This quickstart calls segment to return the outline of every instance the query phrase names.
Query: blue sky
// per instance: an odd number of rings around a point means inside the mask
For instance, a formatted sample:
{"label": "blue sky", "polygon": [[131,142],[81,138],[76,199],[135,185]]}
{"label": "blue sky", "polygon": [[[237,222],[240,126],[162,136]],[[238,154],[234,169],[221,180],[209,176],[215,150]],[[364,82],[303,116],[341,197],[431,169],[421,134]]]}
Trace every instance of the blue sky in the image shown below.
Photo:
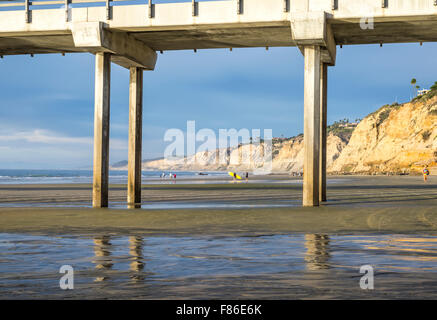
{"label": "blue sky", "polygon": [[[159,55],[156,70],[144,72],[144,126],[143,159],[161,157],[167,144],[163,140],[165,131],[170,128],[179,128],[185,131],[187,120],[195,120],[197,129],[210,128],[217,132],[221,128],[273,129],[273,136],[295,136],[303,131],[303,57],[297,48],[255,49],[211,50],[168,52]],[[51,54],[30,56],[6,56],[0,60],[0,168],[89,168],[92,164],[92,150],[94,94],[94,56],[90,54],[68,54],[64,56]],[[338,47],[337,66],[329,68],[328,115],[329,122],[344,118],[361,118],[387,103],[408,101],[412,92],[410,82],[411,78],[416,77],[420,86],[427,88],[437,80],[437,65],[435,61],[437,44],[424,43],[422,47],[418,44],[351,46]],[[128,71],[113,64],[111,90],[111,140],[110,163],[127,159],[128,107]]]}

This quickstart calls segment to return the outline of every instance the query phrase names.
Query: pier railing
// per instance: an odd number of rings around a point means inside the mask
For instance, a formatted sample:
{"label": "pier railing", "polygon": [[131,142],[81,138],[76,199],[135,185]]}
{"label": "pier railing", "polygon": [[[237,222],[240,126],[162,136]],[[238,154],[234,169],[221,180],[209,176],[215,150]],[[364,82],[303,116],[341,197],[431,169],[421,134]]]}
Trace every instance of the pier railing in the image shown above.
{"label": "pier railing", "polygon": [[[106,7],[107,19],[111,20],[111,8],[115,6],[138,5],[148,5],[148,18],[154,18],[154,6],[155,4],[192,2],[192,15],[195,16],[198,14],[198,2],[225,1],[235,1],[237,4],[237,13],[241,15],[243,8],[243,0],[163,0],[0,0],[0,11],[25,11],[25,19],[28,24],[30,21],[31,10],[43,10],[52,9],[65,10],[67,21],[68,19],[68,10],[72,8],[95,7]],[[288,4],[290,0],[284,0],[284,8],[289,8]]]}
{"label": "pier railing", "polygon": [[[93,7],[100,7],[105,6],[107,11],[107,19],[111,19],[111,7],[129,5],[148,5],[149,18],[153,18],[154,6],[155,4],[192,2],[192,15],[195,16],[198,14],[198,2],[225,1],[232,1],[236,2],[237,14],[242,14],[243,12],[244,0],[0,0],[0,11],[26,11],[26,21],[27,23],[29,14],[32,10],[51,9],[63,9],[68,13],[68,8]],[[290,3],[294,0],[283,0],[283,8],[284,12],[288,12],[290,9]],[[337,0],[325,0],[336,2]]]}
{"label": "pier railing", "polygon": [[[154,18],[155,5],[177,3],[192,3],[192,15],[196,17],[199,13],[199,2],[211,2],[215,1],[228,2],[235,2],[236,14],[244,14],[245,3],[256,5],[256,1],[272,1],[270,0],[0,0],[0,12],[5,11],[24,11],[26,23],[31,23],[31,12],[35,10],[44,10],[51,9],[64,10],[68,22],[68,13],[70,9],[76,8],[99,7],[106,7],[106,20],[112,20],[112,7],[118,6],[141,5],[145,5],[148,11],[148,18]],[[335,12],[339,10],[354,11],[355,14],[360,15],[360,9],[364,8],[375,10],[406,10],[429,9],[437,7],[437,0],[411,0],[411,3],[404,0],[319,0],[320,10]],[[282,8],[283,12],[310,10],[307,0],[282,0],[283,3]]]}
{"label": "pier railing", "polygon": [[[237,1],[238,14],[242,12],[243,0],[173,0],[98,0],[0,0],[0,11],[26,11],[26,23],[29,19],[30,12],[34,10],[59,9],[65,10],[68,15],[69,8],[97,7],[101,7],[105,6],[107,11],[107,19],[111,19],[111,7],[117,6],[134,5],[147,5],[149,9],[149,18],[153,18],[153,8],[154,4],[192,2],[192,12],[194,17],[197,13],[197,8],[198,2],[217,1]],[[289,3],[290,0],[284,0],[284,3]]]}

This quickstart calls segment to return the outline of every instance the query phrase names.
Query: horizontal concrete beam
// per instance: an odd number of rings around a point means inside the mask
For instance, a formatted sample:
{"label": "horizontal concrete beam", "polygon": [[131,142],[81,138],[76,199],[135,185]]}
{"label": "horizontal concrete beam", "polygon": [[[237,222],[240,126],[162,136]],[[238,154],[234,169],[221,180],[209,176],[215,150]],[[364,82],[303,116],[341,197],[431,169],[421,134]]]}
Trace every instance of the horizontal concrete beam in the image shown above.
{"label": "horizontal concrete beam", "polygon": [[[387,8],[381,8],[381,0],[337,0],[336,10],[332,9],[333,0],[296,0],[288,1],[288,12],[284,12],[284,0],[244,0],[242,14],[237,14],[236,1],[226,0],[222,1],[198,1],[197,15],[193,16],[191,2],[154,4],[153,17],[149,17],[147,1],[140,5],[111,6],[111,16],[108,21],[106,7],[69,7],[67,17],[65,10],[41,9],[32,8],[30,23],[25,23],[25,10],[0,11],[0,55],[84,52],[89,50],[74,46],[70,24],[103,21],[112,33],[124,32],[155,51],[223,48],[296,46],[298,42],[305,46],[304,41],[293,41],[290,35],[290,22],[300,16],[305,22],[307,14],[328,12],[326,36],[317,39],[324,39],[321,55],[324,62],[332,61],[334,45],[330,45],[331,49],[323,49],[331,42],[344,45],[365,44],[424,42],[437,42],[437,7],[432,0],[401,1],[389,0]],[[362,17],[374,17],[374,28],[363,31],[360,25]],[[313,38],[305,42],[318,45]],[[331,30],[334,35],[330,37]]]}
{"label": "horizontal concrete beam", "polygon": [[335,65],[336,57],[336,42],[331,27],[327,22],[331,15],[322,11],[313,12],[301,12],[293,13],[290,18],[292,39],[304,55],[304,46],[314,45],[322,47],[321,56],[322,62],[331,65]]}
{"label": "horizontal concrete beam", "polygon": [[72,23],[71,30],[75,47],[85,49],[91,53],[104,52],[111,52],[112,62],[117,64],[126,68],[136,67],[148,70],[154,70],[157,58],[157,53],[142,42],[124,32],[117,32],[109,31],[103,22],[82,22],[80,23]]}

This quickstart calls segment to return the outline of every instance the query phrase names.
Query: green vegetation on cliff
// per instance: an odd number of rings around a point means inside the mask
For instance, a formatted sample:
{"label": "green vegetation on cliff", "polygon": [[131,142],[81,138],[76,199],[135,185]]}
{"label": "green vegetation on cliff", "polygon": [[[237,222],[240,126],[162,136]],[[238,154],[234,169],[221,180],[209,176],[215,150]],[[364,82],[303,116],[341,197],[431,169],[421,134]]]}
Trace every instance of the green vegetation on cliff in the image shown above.
{"label": "green vegetation on cliff", "polygon": [[430,87],[430,91],[425,94],[416,96],[413,100],[412,98],[412,102],[425,102],[437,95],[437,81]]}
{"label": "green vegetation on cliff", "polygon": [[353,132],[356,127],[359,120],[357,119],[356,123],[350,123],[348,119],[343,119],[345,120],[335,121],[331,126],[330,124],[327,128],[327,134],[331,133],[337,136],[343,140],[343,141],[348,142]]}

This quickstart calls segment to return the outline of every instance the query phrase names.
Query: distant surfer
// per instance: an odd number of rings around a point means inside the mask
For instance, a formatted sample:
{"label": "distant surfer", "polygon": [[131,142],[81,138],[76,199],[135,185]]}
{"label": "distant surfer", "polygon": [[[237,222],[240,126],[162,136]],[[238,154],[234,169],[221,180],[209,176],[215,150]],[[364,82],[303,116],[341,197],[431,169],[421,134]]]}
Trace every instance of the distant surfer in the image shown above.
{"label": "distant surfer", "polygon": [[246,172],[246,177],[245,175],[246,183],[247,183],[249,178],[249,174],[250,173]]}
{"label": "distant surfer", "polygon": [[428,177],[430,174],[430,172],[428,168],[427,167],[426,165],[423,170],[423,174],[424,182],[427,182]]}
{"label": "distant surfer", "polygon": [[229,175],[233,178],[233,182],[238,181],[236,180],[241,180],[242,178],[235,172],[228,172]]}

